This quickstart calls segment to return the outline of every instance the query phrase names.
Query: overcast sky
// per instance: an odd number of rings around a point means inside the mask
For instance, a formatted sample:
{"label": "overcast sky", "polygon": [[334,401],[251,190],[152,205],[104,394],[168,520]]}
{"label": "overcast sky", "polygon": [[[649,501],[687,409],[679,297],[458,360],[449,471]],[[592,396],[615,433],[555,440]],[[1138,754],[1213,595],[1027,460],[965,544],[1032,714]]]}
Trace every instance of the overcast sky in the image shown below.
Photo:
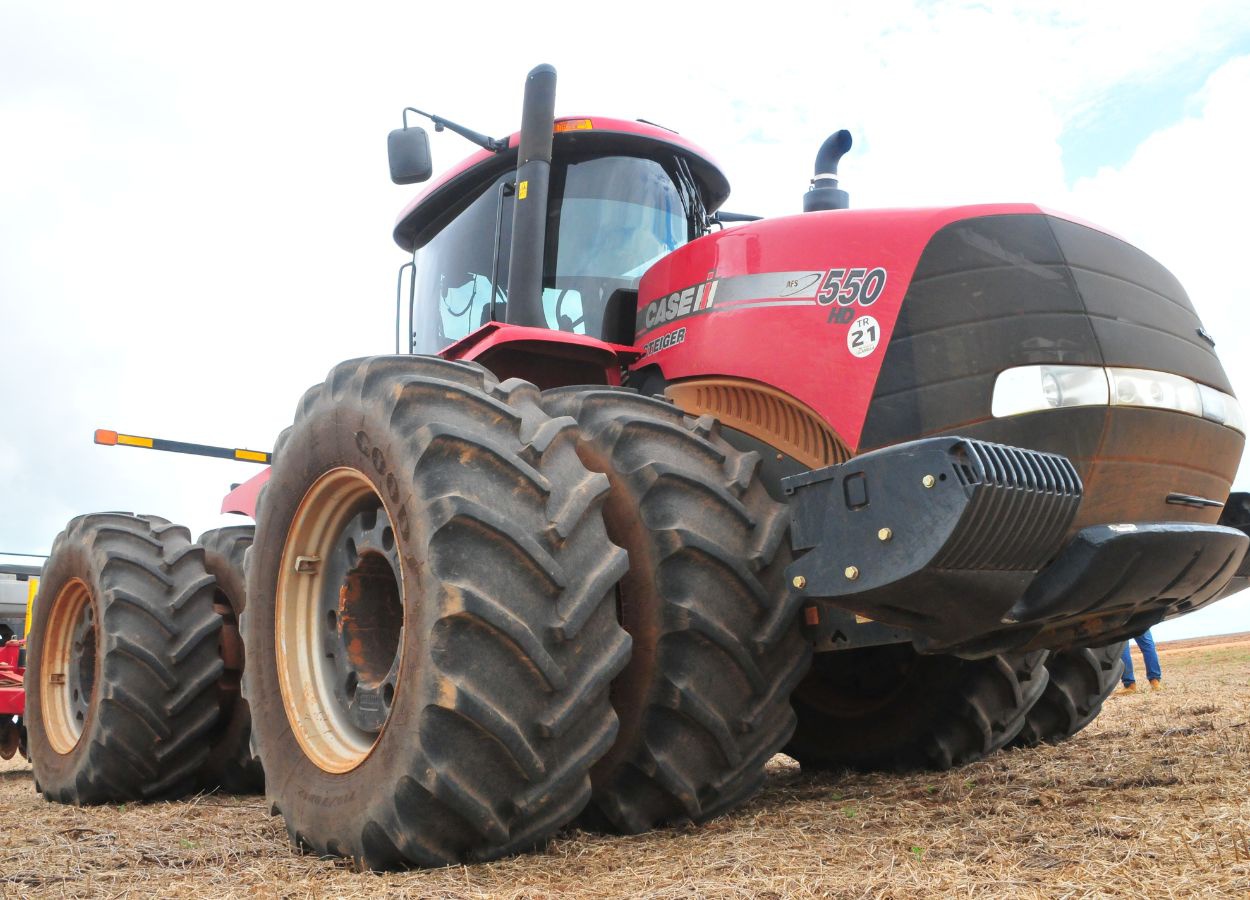
{"label": "overcast sky", "polygon": [[[1239,2],[1075,2],[1000,4],[884,1],[871,4],[489,4],[319,4],[9,3],[0,6],[0,348],[0,550],[45,552],[69,516],[89,510],[124,509],[161,514],[200,531],[230,521],[215,514],[227,486],[256,472],[244,464],[92,445],[94,428],[269,450],[303,392],[340,359],[392,350],[395,273],[405,257],[389,238],[395,215],[413,192],[388,180],[384,136],[413,104],[498,136],[516,129],[524,74],[541,61],[559,70],[557,113],[643,117],[676,129],[712,151],[734,185],[728,209],[773,215],[798,212],[815,149],[832,129],[851,128],[856,145],[840,167],[856,207],[1032,200],[1100,223],[1158,257],[1188,289],[1241,397],[1250,397],[1245,260],[1250,187],[1245,155],[1250,143],[1250,16]],[[1246,595],[1159,630],[1160,636],[1250,628]],[[473,149],[458,137],[432,134],[436,168],[448,167]],[[1244,464],[1237,487],[1250,488]]]}

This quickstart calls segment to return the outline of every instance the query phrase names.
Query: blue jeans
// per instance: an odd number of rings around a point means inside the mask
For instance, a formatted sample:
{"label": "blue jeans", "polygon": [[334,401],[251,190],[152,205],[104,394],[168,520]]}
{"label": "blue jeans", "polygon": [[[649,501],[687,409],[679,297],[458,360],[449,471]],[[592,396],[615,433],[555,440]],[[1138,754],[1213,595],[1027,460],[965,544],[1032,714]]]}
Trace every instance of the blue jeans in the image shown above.
{"label": "blue jeans", "polygon": [[[1148,680],[1161,680],[1161,668],[1154,642],[1149,630],[1135,638],[1144,660]],[[1124,670],[1122,680],[1125,687],[1135,684],[1135,680],[1129,642],[1125,642],[1122,657],[1124,664]]]}

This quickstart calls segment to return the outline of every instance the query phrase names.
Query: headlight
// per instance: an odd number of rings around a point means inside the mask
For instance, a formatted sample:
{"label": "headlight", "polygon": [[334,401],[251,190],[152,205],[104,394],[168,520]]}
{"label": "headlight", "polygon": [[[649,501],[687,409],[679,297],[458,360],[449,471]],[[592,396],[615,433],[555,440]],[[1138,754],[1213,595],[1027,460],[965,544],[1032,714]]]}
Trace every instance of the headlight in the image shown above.
{"label": "headlight", "polygon": [[1095,405],[1106,405],[1109,401],[1109,388],[1105,370],[1096,367],[1036,365],[1013,368],[1000,373],[995,385],[992,402],[992,415],[1000,417],[1045,409]]}
{"label": "headlight", "polygon": [[1238,401],[1230,395],[1175,374],[1142,369],[1084,366],[1035,365],[1017,367],[1003,371],[996,380],[990,409],[995,418],[1049,409],[1104,405],[1133,406],[1171,410],[1205,418],[1246,433],[1245,419]]}
{"label": "headlight", "polygon": [[1198,385],[1202,406],[1202,413],[1203,417],[1235,429],[1243,433],[1246,432],[1244,415],[1238,401],[1233,397],[1205,385]]}
{"label": "headlight", "polygon": [[1112,405],[1141,406],[1175,410],[1197,416],[1203,415],[1202,404],[1197,384],[1191,380],[1174,374],[1138,369],[1108,368],[1111,401]]}

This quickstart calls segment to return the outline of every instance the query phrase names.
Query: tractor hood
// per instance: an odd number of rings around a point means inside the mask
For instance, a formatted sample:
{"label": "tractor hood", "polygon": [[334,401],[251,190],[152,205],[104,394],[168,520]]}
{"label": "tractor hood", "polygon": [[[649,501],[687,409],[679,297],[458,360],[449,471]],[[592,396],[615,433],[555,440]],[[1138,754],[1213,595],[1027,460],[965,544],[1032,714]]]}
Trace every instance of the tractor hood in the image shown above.
{"label": "tractor hood", "polygon": [[[838,463],[865,451],[938,435],[958,435],[1063,455],[1073,462],[1087,490],[1073,529],[1096,523],[1135,521],[1216,522],[1244,448],[1244,421],[1209,336],[1180,284],[1162,265],[1123,240],[1083,222],[1029,204],[913,210],[838,210],[757,222],[696,240],[654,265],[641,280],[637,316],[638,378],[655,378],[677,404],[693,414],[710,414],[810,469]],[[1006,403],[1013,381],[1032,382],[1034,406]],[[1089,397],[1058,381],[1069,378],[1093,391]]]}

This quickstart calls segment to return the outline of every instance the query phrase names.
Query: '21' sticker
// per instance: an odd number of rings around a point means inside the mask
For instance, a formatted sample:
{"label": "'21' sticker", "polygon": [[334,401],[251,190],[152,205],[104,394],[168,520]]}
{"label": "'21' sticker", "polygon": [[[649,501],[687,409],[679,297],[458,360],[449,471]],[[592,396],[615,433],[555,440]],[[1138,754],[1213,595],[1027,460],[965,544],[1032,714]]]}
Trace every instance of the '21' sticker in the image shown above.
{"label": "'21' sticker", "polygon": [[851,354],[860,358],[865,357],[873,353],[877,347],[880,339],[880,328],[876,319],[869,315],[863,315],[852,322],[847,334],[847,347]]}

